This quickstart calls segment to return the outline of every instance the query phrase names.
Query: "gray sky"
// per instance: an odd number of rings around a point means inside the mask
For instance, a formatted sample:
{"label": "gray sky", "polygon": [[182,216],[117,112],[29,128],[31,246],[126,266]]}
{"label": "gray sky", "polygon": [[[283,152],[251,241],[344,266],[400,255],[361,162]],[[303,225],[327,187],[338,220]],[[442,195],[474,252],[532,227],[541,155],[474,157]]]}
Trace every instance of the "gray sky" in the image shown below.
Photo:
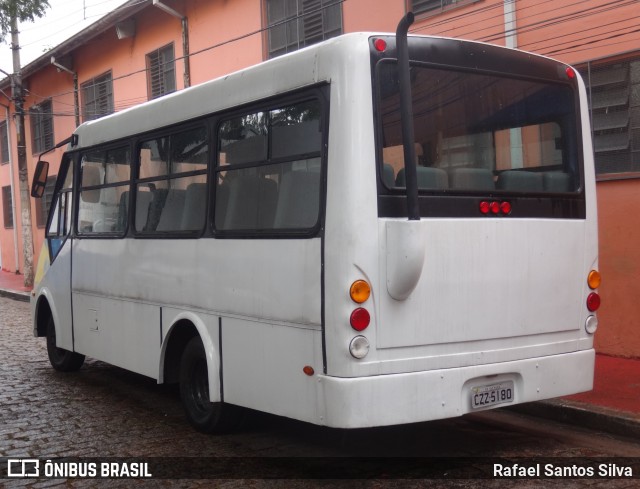
{"label": "gray sky", "polygon": [[[95,22],[118,6],[122,4],[127,0],[48,0],[51,7],[43,18],[37,20],[33,23],[20,24],[21,65],[24,66],[83,29]],[[13,72],[12,58],[9,39],[4,43],[0,43],[0,69],[9,73]]]}

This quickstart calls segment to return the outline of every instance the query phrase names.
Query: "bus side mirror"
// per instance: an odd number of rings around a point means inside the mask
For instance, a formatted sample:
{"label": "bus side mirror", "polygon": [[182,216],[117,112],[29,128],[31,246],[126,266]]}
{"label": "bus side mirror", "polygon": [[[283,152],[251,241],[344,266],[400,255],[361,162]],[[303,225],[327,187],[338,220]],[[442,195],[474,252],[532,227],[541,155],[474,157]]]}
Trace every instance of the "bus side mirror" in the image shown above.
{"label": "bus side mirror", "polygon": [[36,167],[32,183],[31,192],[31,196],[35,198],[42,198],[45,190],[49,167],[49,163],[43,160],[39,160]]}

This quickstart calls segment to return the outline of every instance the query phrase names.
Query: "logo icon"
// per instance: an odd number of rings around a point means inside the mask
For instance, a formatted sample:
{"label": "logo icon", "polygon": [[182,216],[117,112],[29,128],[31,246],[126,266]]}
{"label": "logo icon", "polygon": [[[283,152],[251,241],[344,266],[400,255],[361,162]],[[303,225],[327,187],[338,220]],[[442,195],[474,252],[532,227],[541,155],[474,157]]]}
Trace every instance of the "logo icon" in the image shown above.
{"label": "logo icon", "polygon": [[8,477],[39,477],[39,459],[8,459]]}

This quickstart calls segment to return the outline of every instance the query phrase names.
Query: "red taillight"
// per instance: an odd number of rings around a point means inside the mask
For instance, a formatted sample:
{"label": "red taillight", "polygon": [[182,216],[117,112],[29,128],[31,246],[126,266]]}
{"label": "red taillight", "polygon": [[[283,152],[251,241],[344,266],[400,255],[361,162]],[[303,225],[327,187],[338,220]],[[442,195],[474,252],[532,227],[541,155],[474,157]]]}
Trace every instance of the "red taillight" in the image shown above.
{"label": "red taillight", "polygon": [[590,312],[594,312],[599,308],[601,303],[601,299],[599,295],[594,292],[588,295],[586,303],[588,309]]}
{"label": "red taillight", "polygon": [[512,212],[512,206],[510,202],[504,201],[481,201],[479,204],[479,210],[482,214],[486,215],[490,214],[497,215],[499,214],[508,215]]}
{"label": "red taillight", "polygon": [[387,44],[383,39],[376,38],[373,42],[375,49],[379,52],[383,52],[386,50]]}
{"label": "red taillight", "polygon": [[350,319],[350,323],[353,329],[357,331],[362,331],[368,327],[370,323],[370,314],[366,309],[362,308],[356,308],[351,314]]}
{"label": "red taillight", "polygon": [[567,67],[565,71],[569,79],[573,79],[576,78],[576,74],[574,69],[570,67]]}

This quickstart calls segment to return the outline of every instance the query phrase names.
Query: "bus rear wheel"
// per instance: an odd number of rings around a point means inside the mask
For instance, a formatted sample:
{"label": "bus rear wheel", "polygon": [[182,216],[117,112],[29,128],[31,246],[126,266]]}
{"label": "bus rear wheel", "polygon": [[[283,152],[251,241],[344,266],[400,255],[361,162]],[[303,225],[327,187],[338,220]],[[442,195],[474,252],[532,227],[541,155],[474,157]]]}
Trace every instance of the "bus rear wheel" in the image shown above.
{"label": "bus rear wheel", "polygon": [[204,433],[226,433],[232,431],[238,426],[241,415],[240,408],[221,402],[210,402],[207,363],[204,346],[198,335],[189,341],[182,355],[180,367],[180,395],[189,423],[197,430]]}
{"label": "bus rear wheel", "polygon": [[48,357],[51,364],[55,370],[63,372],[71,372],[79,370],[83,364],[86,356],[60,348],[56,347],[56,338],[55,325],[53,320],[50,316],[47,326],[47,333],[46,337]]}

